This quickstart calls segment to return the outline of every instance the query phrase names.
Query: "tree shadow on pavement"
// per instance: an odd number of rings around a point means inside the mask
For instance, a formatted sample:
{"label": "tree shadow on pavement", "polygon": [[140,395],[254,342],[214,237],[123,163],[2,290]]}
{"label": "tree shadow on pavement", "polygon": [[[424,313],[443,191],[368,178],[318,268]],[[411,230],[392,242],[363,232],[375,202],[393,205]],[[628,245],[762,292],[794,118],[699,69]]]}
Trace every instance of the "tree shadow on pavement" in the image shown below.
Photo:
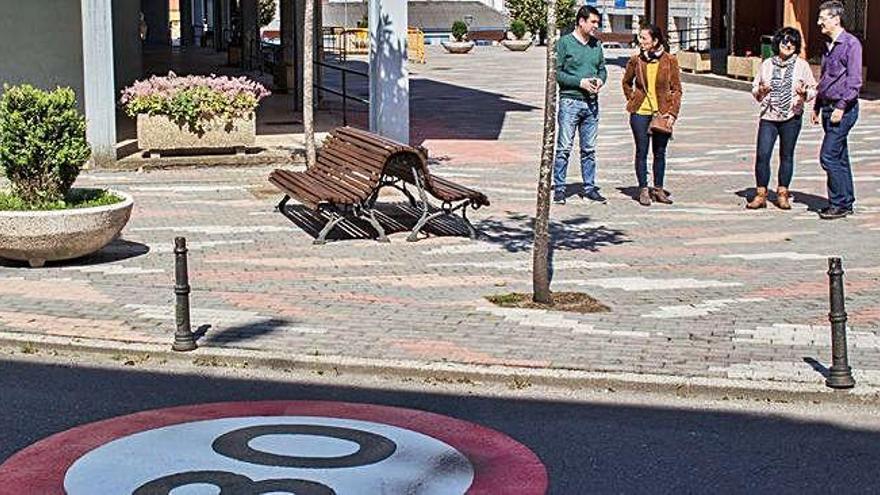
{"label": "tree shadow on pavement", "polygon": [[[551,222],[549,230],[551,239],[550,243],[551,251],[558,250],[576,250],[597,251],[604,246],[622,244],[630,241],[626,239],[625,232],[614,229],[608,229],[603,226],[586,226],[590,221],[589,216],[580,216],[572,218]],[[481,234],[480,239],[492,243],[497,244],[507,251],[512,252],[528,251],[532,249],[534,238],[534,218],[525,214],[508,212],[507,219],[499,219],[491,218],[482,220],[474,225]]]}

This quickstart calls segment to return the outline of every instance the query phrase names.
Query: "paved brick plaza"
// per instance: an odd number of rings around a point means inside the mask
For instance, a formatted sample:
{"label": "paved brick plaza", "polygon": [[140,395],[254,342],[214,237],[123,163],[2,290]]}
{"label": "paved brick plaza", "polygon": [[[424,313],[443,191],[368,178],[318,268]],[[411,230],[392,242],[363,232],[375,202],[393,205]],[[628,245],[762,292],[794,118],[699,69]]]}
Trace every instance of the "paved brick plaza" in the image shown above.
{"label": "paved brick plaza", "polygon": [[[756,113],[749,94],[687,84],[677,135],[670,147],[668,186],[677,202],[671,206],[643,208],[628,197],[635,181],[631,165],[632,143],[618,83],[622,70],[613,66],[603,100],[599,145],[599,183],[610,200],[607,205],[587,205],[576,198],[553,210],[554,289],[586,291],[613,308],[609,313],[586,315],[495,308],[482,298],[489,294],[530,290],[530,248],[542,117],[543,49],[514,54],[501,48],[481,47],[464,57],[431,50],[428,65],[413,67],[412,106],[414,140],[425,144],[436,158],[435,172],[485,191],[494,204],[473,216],[484,237],[476,242],[448,235],[408,244],[400,232],[387,245],[360,238],[356,225],[342,242],[313,247],[311,235],[272,210],[279,197],[265,180],[270,168],[176,170],[141,173],[89,173],[80,178],[80,185],[108,185],[133,194],[137,206],[122,239],[90,259],[34,271],[14,265],[0,266],[0,330],[167,344],[173,331],[172,238],[184,234],[190,242],[194,326],[212,325],[201,345],[374,358],[398,358],[738,378],[764,378],[818,382],[823,379],[804,358],[829,363],[826,256],[839,254],[845,259],[852,363],[859,379],[880,385],[880,111],[865,109],[850,144],[856,181],[857,215],[829,223],[810,212],[823,205],[825,177],[816,159],[821,130],[807,125],[800,140],[794,184],[795,210],[744,211],[744,192],[751,187]],[[384,219],[391,230],[414,220],[396,206],[388,205]],[[569,168],[572,184],[579,178],[577,165]]]}

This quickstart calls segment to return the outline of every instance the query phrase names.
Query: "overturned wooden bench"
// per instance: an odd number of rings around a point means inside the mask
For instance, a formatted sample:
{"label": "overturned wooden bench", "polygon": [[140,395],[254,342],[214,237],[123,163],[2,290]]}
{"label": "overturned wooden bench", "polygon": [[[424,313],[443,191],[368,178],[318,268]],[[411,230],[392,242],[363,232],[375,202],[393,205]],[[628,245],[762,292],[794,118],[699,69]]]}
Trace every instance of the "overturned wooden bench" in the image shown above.
{"label": "overturned wooden bench", "polygon": [[[467,217],[467,206],[475,209],[489,205],[488,198],[480,192],[432,175],[428,170],[426,149],[409,146],[365,131],[348,127],[334,129],[318,153],[315,165],[303,172],[295,172],[277,169],[270,174],[269,181],[285,194],[277,208],[289,219],[294,220],[286,206],[292,198],[314,211],[326,213],[330,218],[320,231],[314,243],[325,244],[327,235],[345,218],[353,217],[366,219],[378,233],[377,241],[388,242],[383,228],[376,218],[375,205],[382,188],[392,187],[402,192],[413,206],[421,209],[421,215],[407,239],[414,242],[428,222],[443,215],[453,215],[459,211],[471,238],[476,238],[476,232]],[[437,209],[430,203],[429,194],[442,202]],[[415,187],[419,200],[407,188]]]}

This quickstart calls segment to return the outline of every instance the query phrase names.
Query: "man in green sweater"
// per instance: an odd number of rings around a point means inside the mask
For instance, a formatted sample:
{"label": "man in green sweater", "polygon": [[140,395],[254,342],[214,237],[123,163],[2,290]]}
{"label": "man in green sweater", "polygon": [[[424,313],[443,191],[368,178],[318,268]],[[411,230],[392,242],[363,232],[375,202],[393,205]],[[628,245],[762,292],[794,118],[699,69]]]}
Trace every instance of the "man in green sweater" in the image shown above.
{"label": "man in green sweater", "polygon": [[567,170],[575,132],[579,132],[581,171],[584,189],[578,194],[583,198],[602,203],[606,201],[595,184],[596,168],[595,152],[599,118],[599,108],[598,93],[606,82],[607,74],[601,41],[594,36],[599,26],[601,17],[596,7],[584,6],[577,11],[575,28],[572,33],[561,37],[557,46],[557,77],[560,93],[556,150],[554,168],[554,204],[565,204],[566,199],[565,188]]}

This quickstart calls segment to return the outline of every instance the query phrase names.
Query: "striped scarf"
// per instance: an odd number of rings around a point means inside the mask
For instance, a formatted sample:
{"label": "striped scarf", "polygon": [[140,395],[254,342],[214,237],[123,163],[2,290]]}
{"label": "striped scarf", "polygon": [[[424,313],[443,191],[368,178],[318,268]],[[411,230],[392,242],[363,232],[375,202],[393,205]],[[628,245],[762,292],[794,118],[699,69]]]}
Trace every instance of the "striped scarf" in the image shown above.
{"label": "striped scarf", "polygon": [[793,97],[793,78],[795,63],[798,57],[792,56],[787,60],[783,60],[777,56],[772,57],[773,67],[773,72],[770,84],[771,89],[769,97],[769,105],[773,112],[785,118],[790,117],[792,109]]}

